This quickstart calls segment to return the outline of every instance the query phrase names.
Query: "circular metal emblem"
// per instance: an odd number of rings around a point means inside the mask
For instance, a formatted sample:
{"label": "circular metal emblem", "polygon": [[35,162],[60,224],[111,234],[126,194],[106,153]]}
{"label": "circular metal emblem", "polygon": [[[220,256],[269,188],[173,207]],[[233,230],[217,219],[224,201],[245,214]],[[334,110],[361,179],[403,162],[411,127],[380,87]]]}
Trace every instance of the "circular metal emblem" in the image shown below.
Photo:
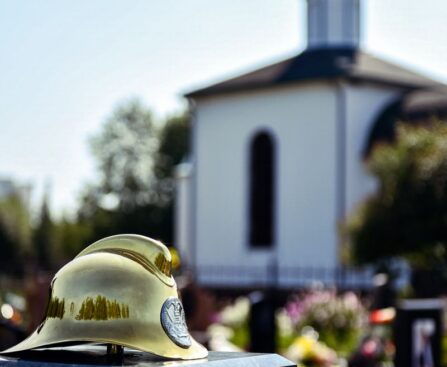
{"label": "circular metal emblem", "polygon": [[183,348],[188,348],[192,345],[191,338],[188,331],[185,319],[185,316],[182,304],[178,298],[170,297],[164,303],[161,310],[161,323],[164,330],[171,340],[177,345]]}

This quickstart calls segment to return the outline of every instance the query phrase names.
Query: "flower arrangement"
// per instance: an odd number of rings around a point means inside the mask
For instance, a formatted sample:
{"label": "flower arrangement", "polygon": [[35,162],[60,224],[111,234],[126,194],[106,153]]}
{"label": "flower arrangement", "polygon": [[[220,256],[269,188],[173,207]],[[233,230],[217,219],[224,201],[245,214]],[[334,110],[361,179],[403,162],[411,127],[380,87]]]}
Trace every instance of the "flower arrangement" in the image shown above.
{"label": "flower arrangement", "polygon": [[[292,296],[285,306],[279,309],[276,314],[277,336],[277,345],[279,353],[303,366],[335,367],[339,365],[339,357],[346,357],[354,350],[357,345],[367,318],[367,314],[359,299],[354,293],[350,292],[339,295],[334,291],[328,290],[312,290],[301,294]],[[243,350],[248,347],[250,338],[248,327],[248,322],[250,307],[250,300],[246,297],[240,297],[224,308],[216,315],[215,322],[208,330],[210,337],[210,346],[211,350],[232,351]]]}
{"label": "flower arrangement", "polygon": [[287,314],[296,333],[300,335],[305,328],[311,327],[318,335],[318,340],[323,342],[329,347],[337,350],[340,355],[346,356],[353,351],[360,336],[360,331],[366,320],[366,311],[359,299],[353,292],[348,292],[338,296],[335,291],[329,290],[313,290],[300,296],[295,296],[286,304],[285,309]]}
{"label": "flower arrangement", "polygon": [[216,316],[213,324],[207,329],[210,336],[210,345],[212,350],[227,351],[240,351],[246,349],[249,343],[248,318],[249,318],[250,302],[247,297],[239,297],[232,303],[228,305]]}
{"label": "flower arrangement", "polygon": [[334,367],[337,366],[338,359],[336,352],[325,345],[325,344],[318,341],[318,334],[310,327],[305,328],[300,336],[296,337],[284,353],[285,357],[298,363],[300,367],[309,366]]}

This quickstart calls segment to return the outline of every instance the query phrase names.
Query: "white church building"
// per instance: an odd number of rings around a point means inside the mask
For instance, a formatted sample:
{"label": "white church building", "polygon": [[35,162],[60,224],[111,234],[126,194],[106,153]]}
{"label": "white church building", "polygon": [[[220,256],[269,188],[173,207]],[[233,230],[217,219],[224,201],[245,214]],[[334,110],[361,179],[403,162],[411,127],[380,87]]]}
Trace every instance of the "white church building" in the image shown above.
{"label": "white church building", "polygon": [[228,80],[188,93],[192,116],[192,150],[189,162],[179,166],[177,171],[176,244],[184,260],[191,268],[199,284],[211,287],[265,286],[273,283],[284,288],[304,285],[316,280],[329,284],[343,283],[348,286],[368,286],[371,275],[342,267],[339,226],[356,205],[375,189],[375,182],[365,169],[364,160],[375,140],[392,139],[394,123],[397,118],[413,119],[444,112],[447,105],[446,87],[431,79],[369,54],[360,48],[360,0],[308,0],[307,15],[308,23],[307,48],[297,56]]}

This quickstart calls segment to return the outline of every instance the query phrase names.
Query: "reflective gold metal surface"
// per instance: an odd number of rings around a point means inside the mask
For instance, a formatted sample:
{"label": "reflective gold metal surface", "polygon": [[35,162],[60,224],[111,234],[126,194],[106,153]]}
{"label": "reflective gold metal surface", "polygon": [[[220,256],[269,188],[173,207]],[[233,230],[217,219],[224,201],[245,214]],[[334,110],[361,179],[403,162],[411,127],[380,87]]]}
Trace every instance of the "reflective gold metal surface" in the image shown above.
{"label": "reflective gold metal surface", "polygon": [[181,359],[194,359],[207,357],[208,351],[188,334],[185,321],[183,307],[179,301],[177,288],[171,273],[171,256],[168,249],[160,242],[139,235],[116,235],[96,242],[85,249],[73,260],[58,271],[51,284],[49,299],[45,318],[33,334],[22,342],[1,353],[11,353],[63,343],[97,342],[134,348],[168,358]]}

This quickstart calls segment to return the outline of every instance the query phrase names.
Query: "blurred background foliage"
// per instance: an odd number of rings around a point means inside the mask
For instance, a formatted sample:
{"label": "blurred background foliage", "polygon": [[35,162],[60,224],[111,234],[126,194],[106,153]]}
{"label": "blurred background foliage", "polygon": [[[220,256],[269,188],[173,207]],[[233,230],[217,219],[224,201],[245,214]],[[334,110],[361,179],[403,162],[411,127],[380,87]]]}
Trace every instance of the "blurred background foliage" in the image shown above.
{"label": "blurred background foliage", "polygon": [[303,294],[297,295],[291,297],[285,308],[297,335],[305,334],[311,328],[318,333],[318,339],[329,347],[336,350],[340,355],[347,356],[354,350],[361,335],[366,317],[366,310],[360,300],[355,293],[349,292],[342,294],[338,294],[333,290],[319,289],[315,289]]}
{"label": "blurred background foliage", "polygon": [[186,113],[177,114],[160,121],[155,119],[149,108],[136,99],[132,99],[119,104],[104,122],[101,130],[89,140],[89,146],[97,167],[98,181],[87,183],[81,193],[76,214],[58,219],[53,218],[49,208],[50,190],[46,190],[40,209],[32,215],[31,211],[18,192],[0,200],[0,264],[2,273],[16,276],[39,271],[54,271],[78,253],[82,248],[103,237],[119,233],[136,233],[160,239],[167,244],[172,244],[173,234],[173,197],[174,193],[173,172],[174,166],[180,163],[188,152],[189,136],[189,120]]}
{"label": "blurred background foliage", "polygon": [[20,275],[24,259],[28,255],[32,252],[31,242],[32,234],[30,215],[29,211],[21,196],[17,192],[12,194],[0,200],[0,250],[2,255],[0,257],[0,267],[3,272],[15,275]]}
{"label": "blurred background foliage", "polygon": [[444,122],[434,121],[423,125],[407,125],[402,123],[397,126],[396,138],[393,143],[377,145],[366,163],[370,172],[377,180],[377,190],[359,206],[347,221],[346,230],[348,242],[348,253],[352,261],[362,264],[376,262],[389,257],[401,256],[407,259],[412,266],[421,269],[431,269],[437,266],[445,267],[447,260],[447,233],[445,229],[447,224],[447,126]]}
{"label": "blurred background foliage", "polygon": [[155,121],[150,110],[137,100],[131,100],[117,107],[105,122],[101,131],[91,139],[90,143],[100,176],[100,180],[87,186],[82,196],[77,218],[74,223],[65,223],[70,230],[78,233],[82,240],[70,245],[71,251],[78,252],[79,248],[102,237],[119,233],[136,233],[160,239],[167,244],[172,244],[173,234],[173,213],[174,187],[172,179],[173,167],[181,162],[187,153],[189,130],[189,121],[186,114],[170,116],[164,121]]}

